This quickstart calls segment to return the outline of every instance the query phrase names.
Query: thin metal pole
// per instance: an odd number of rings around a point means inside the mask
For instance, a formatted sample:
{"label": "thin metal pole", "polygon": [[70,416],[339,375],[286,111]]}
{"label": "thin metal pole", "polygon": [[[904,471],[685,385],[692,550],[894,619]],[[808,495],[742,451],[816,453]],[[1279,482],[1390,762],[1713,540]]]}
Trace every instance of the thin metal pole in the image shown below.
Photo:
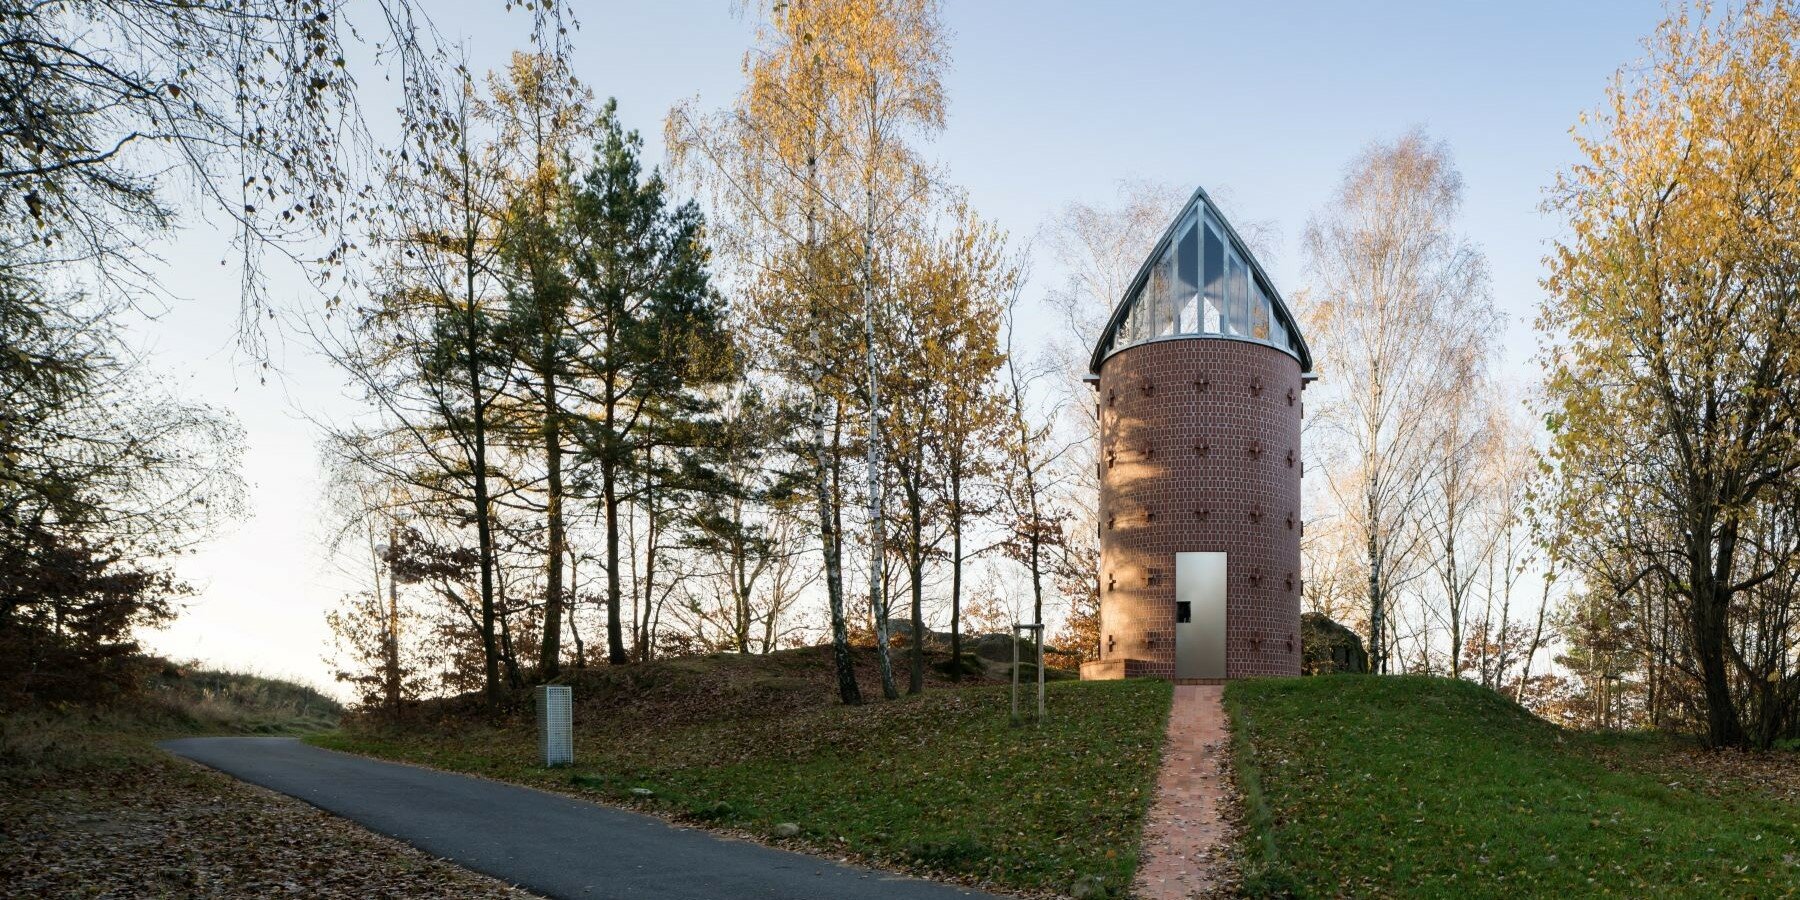
{"label": "thin metal pole", "polygon": [[1046,713],[1045,702],[1045,682],[1043,625],[1038,624],[1034,633],[1037,644],[1037,720],[1041,722],[1045,717]]}
{"label": "thin metal pole", "polygon": [[1012,681],[1011,698],[1011,720],[1016,726],[1020,721],[1018,697],[1019,679],[1018,667],[1019,663],[1018,627],[1016,623],[1012,631],[1012,668],[1011,677]]}

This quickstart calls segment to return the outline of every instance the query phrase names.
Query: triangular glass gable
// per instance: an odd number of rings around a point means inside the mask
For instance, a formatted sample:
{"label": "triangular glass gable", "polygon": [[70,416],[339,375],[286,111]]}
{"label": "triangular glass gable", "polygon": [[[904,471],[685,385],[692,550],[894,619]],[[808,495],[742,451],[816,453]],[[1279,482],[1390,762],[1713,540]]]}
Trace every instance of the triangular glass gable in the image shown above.
{"label": "triangular glass gable", "polygon": [[1304,371],[1311,371],[1311,356],[1289,311],[1259,264],[1203,191],[1198,189],[1143,263],[1124,298],[1114,312],[1095,349],[1090,369],[1097,373],[1105,358],[1124,348],[1149,341],[1173,338],[1225,338],[1269,344],[1297,357]]}

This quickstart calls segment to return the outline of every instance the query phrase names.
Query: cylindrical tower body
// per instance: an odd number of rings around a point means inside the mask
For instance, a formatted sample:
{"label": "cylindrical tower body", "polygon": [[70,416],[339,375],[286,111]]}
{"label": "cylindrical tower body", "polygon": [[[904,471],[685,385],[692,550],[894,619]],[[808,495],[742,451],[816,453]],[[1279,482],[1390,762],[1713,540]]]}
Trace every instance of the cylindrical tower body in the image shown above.
{"label": "cylindrical tower body", "polygon": [[1290,315],[1246,249],[1200,191],[1153,251],[1095,351],[1093,368],[1099,424],[1100,660],[1083,667],[1084,678],[1151,676],[1200,681],[1300,673],[1301,420],[1310,357]]}
{"label": "cylindrical tower body", "polygon": [[1141,674],[1176,677],[1177,553],[1225,553],[1225,672],[1178,673],[1191,678],[1299,675],[1300,469],[1300,366],[1293,357],[1269,347],[1232,340],[1161,340],[1130,347],[1110,357],[1100,371],[1101,659],[1141,659]]}

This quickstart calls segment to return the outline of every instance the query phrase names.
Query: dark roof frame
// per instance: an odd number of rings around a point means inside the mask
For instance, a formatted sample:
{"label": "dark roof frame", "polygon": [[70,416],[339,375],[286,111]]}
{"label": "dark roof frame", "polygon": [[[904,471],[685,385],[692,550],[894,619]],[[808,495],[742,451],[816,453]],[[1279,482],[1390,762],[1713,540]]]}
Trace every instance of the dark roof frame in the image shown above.
{"label": "dark roof frame", "polygon": [[[1309,348],[1291,312],[1274,284],[1248,247],[1203,188],[1197,187],[1154,245],[1116,305],[1096,344],[1090,360],[1090,373],[1097,375],[1106,358],[1113,352],[1109,347],[1128,312],[1127,301],[1145,284],[1155,263],[1173,239],[1175,230],[1195,207],[1202,204],[1212,213],[1212,218],[1223,227],[1234,249],[1249,263],[1254,274],[1267,289],[1275,314],[1281,317],[1299,350],[1297,357],[1305,374],[1312,371],[1313,363]],[[1151,340],[1200,339],[1218,339],[1241,340],[1273,347],[1293,355],[1292,351],[1264,341],[1232,335],[1184,334],[1157,337]]]}

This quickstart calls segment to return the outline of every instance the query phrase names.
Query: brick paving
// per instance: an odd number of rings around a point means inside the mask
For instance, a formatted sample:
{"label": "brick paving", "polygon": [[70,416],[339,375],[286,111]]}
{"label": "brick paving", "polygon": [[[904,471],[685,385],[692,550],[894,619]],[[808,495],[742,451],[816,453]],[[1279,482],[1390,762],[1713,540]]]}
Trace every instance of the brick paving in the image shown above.
{"label": "brick paving", "polygon": [[1170,900],[1221,895],[1229,892],[1228,853],[1230,830],[1226,805],[1232,793],[1225,761],[1229,748],[1221,685],[1175,685],[1164,757],[1158,777],[1157,792],[1146,822],[1133,896],[1147,900]]}

